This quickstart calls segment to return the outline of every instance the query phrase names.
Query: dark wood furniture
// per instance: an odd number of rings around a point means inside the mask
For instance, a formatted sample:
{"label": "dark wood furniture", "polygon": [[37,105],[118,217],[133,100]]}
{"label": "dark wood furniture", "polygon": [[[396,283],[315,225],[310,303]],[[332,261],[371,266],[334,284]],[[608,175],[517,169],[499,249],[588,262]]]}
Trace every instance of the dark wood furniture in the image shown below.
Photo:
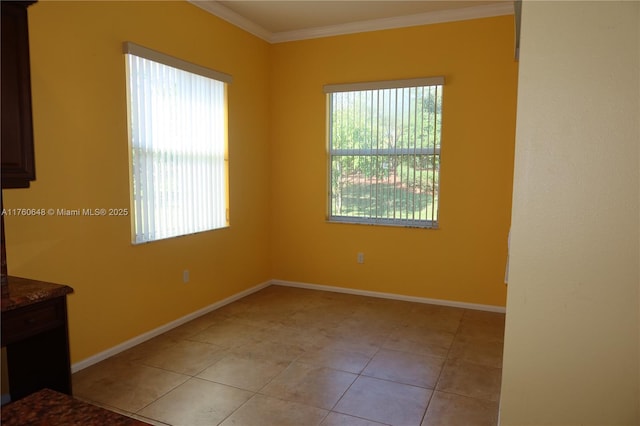
{"label": "dark wood furniture", "polygon": [[44,389],[25,398],[2,408],[1,417],[2,426],[41,425],[92,426],[139,426],[148,425],[147,423],[113,412],[48,389]]}
{"label": "dark wood furniture", "polygon": [[[0,4],[1,30],[0,66],[1,70],[0,80],[1,114],[0,124],[1,130],[0,139],[1,151],[0,180],[2,189],[13,188],[28,188],[31,181],[35,179],[35,167],[31,100],[30,63],[27,7],[36,2],[32,0],[20,1],[1,0]],[[7,270],[4,225],[4,215],[0,218],[1,238],[1,280],[2,296],[6,294]],[[0,209],[4,208],[0,200]]]}
{"label": "dark wood furniture", "polygon": [[6,347],[9,385],[11,400],[15,401],[41,389],[48,388],[70,395],[72,394],[67,315],[66,295],[74,291],[68,286],[10,276],[8,282],[8,296],[2,297],[2,313],[1,334],[2,346]]}
{"label": "dark wood furniture", "polygon": [[[4,214],[0,219],[1,251],[2,316],[1,333],[2,346],[6,347],[9,384],[11,399],[15,401],[43,388],[49,388],[71,395],[71,381],[66,296],[73,291],[70,287],[56,284],[8,276],[6,257]],[[27,9],[35,0],[13,1],[1,0],[1,25],[0,50],[1,136],[1,188],[28,188],[35,177],[35,168],[31,99],[29,41]],[[0,209],[4,208],[0,196]]]}
{"label": "dark wood furniture", "polygon": [[1,3],[1,111],[1,172],[2,188],[24,188],[29,187],[31,181],[35,179],[35,168],[32,121],[30,71],[27,7],[35,1],[2,1]]}

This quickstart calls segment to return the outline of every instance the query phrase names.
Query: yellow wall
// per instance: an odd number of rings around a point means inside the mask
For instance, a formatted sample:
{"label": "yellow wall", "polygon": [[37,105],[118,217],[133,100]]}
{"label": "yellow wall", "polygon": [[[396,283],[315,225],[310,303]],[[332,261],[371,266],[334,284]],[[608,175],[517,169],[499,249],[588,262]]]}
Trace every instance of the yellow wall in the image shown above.
{"label": "yellow wall", "polygon": [[505,337],[501,407],[501,425],[640,425],[640,312],[639,301],[640,280],[639,167],[640,139],[640,2],[534,2],[523,3],[521,55],[514,183],[512,243]]}
{"label": "yellow wall", "polygon": [[[271,67],[271,134],[272,276],[277,279],[464,302],[504,306],[506,295],[504,280],[512,186],[517,75],[517,64],[514,60],[513,16],[500,17],[285,43],[273,45]],[[324,84],[434,76],[445,75],[443,111],[440,212],[440,230],[426,230],[327,223],[325,112]],[[356,264],[357,252],[365,253],[365,264]]]}
{"label": "yellow wall", "polygon": [[[40,2],[29,8],[33,106],[37,178],[29,190],[4,190],[5,208],[129,208],[128,162],[124,56],[121,52],[121,42],[128,40],[233,75],[234,81],[229,88],[229,127],[231,228],[137,246],[130,245],[130,217],[6,217],[9,274],[69,284],[76,292],[68,298],[72,362],[76,362],[271,278],[265,253],[268,249],[268,87],[267,82],[269,45],[185,2]],[[190,269],[191,283],[182,284],[182,269]]]}
{"label": "yellow wall", "polygon": [[[230,228],[137,246],[130,244],[130,217],[6,217],[9,274],[72,285],[76,292],[68,298],[72,359],[75,363],[139,335],[272,278],[423,297],[505,306],[504,272],[510,214],[517,65],[513,60],[513,16],[270,45],[186,2],[56,2],[43,0],[29,8],[33,104],[37,178],[29,190],[4,190],[5,208],[129,208],[125,69],[121,43],[127,40],[234,75],[229,90]],[[322,84],[445,75],[440,230],[423,230],[329,224],[325,223],[326,196],[325,103]],[[190,269],[191,283],[182,284],[182,270]],[[365,265],[356,264],[356,252],[365,252]]]}

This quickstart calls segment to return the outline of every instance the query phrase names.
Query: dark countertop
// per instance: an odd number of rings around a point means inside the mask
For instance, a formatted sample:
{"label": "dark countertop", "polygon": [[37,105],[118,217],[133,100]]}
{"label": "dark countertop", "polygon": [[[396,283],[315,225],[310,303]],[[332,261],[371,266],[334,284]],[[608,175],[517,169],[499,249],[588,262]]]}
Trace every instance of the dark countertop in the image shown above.
{"label": "dark countertop", "polygon": [[58,426],[62,425],[69,426],[144,426],[149,424],[144,422],[131,418],[79,400],[64,394],[48,389],[44,389],[15,402],[6,405],[1,408],[1,422],[3,426]]}
{"label": "dark countertop", "polygon": [[3,312],[58,297],[66,295],[73,292],[72,288],[68,286],[41,281],[11,276],[8,276],[8,297],[3,296],[1,302],[1,311]]}

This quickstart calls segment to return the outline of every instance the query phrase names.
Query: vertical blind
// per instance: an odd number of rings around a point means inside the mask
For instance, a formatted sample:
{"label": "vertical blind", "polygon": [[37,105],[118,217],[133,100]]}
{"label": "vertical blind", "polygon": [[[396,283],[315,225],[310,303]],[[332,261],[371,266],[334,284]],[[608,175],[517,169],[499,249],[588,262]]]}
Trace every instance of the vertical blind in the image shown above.
{"label": "vertical blind", "polygon": [[442,93],[443,77],[335,85],[328,85],[324,88],[328,96],[330,177],[329,204],[329,220],[333,221],[425,227],[436,227],[438,219],[439,177]]}
{"label": "vertical blind", "polygon": [[[227,127],[226,92],[226,75],[212,70],[203,73],[201,68],[130,43],[125,43],[129,121],[132,199],[132,239],[135,244],[225,227],[228,225],[227,204],[227,172],[226,139]],[[211,76],[225,79],[222,81]]]}

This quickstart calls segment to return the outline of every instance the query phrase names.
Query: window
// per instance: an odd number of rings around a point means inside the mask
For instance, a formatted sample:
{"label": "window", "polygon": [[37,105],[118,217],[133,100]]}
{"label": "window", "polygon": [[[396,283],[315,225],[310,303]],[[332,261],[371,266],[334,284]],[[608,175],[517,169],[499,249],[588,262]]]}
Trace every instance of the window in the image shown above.
{"label": "window", "polygon": [[132,210],[132,239],[134,244],[146,242],[220,228],[228,226],[227,141],[227,110],[226,87],[231,81],[231,76],[177,59],[128,42],[124,46],[127,69],[127,82]]}
{"label": "window", "polygon": [[328,85],[324,87],[328,100],[329,198],[329,221],[434,228],[438,225],[438,209],[443,77],[367,83]]}

